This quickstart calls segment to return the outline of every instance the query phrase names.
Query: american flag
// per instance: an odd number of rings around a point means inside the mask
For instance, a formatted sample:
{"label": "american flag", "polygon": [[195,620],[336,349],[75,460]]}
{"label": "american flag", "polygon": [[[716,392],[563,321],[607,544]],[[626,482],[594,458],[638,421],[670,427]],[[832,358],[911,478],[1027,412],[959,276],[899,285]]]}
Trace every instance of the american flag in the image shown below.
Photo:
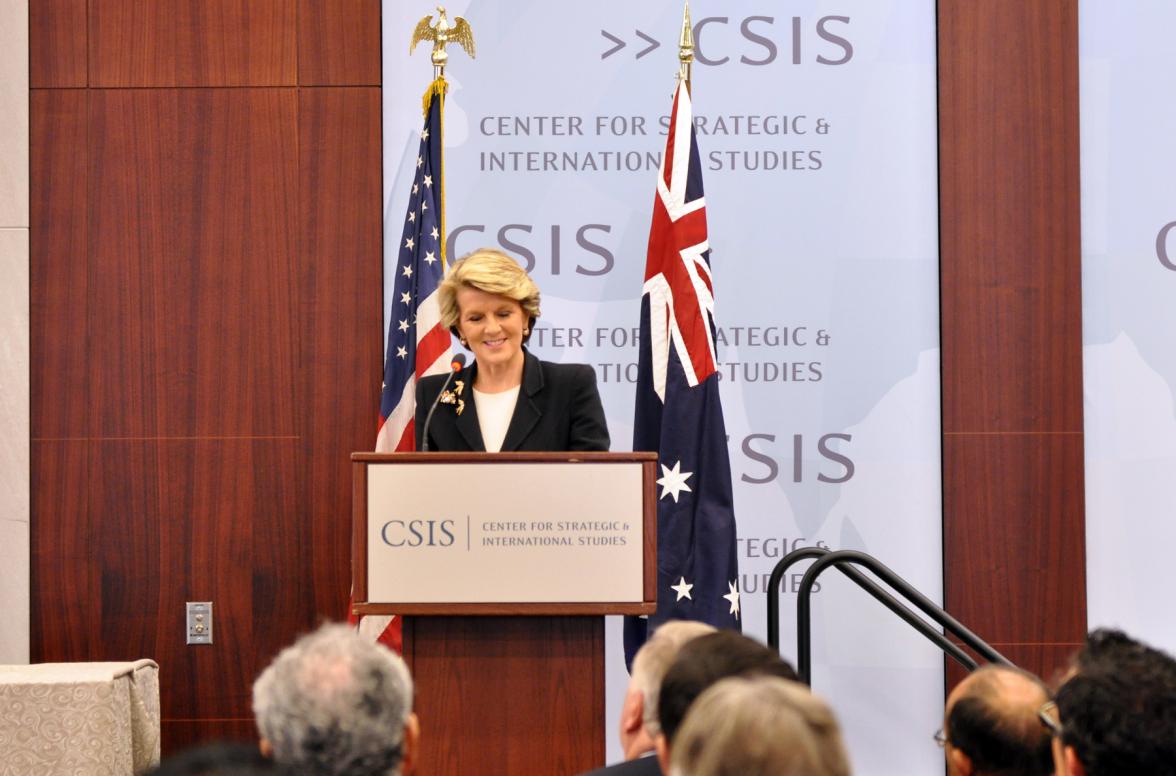
{"label": "american flag", "polygon": [[716,367],[714,300],[700,160],[694,133],[690,95],[685,81],[680,81],[675,95],[666,148],[660,167],[649,240],[641,312],[641,332],[634,428],[634,451],[658,451],[658,611],[647,619],[628,616],[625,623],[626,663],[657,626],[670,619],[702,620],[718,627],[740,629],[739,584],[731,475]]}
{"label": "american flag", "polygon": [[[430,93],[403,230],[396,253],[394,290],[391,304],[380,412],[380,425],[375,448],[377,452],[412,451],[415,447],[415,389],[417,381],[423,376],[448,371],[451,357],[451,334],[441,324],[437,288],[443,276],[442,163],[442,134],[443,82],[435,82]],[[360,624],[360,630],[399,652],[401,647],[400,619],[383,616],[368,616]]]}

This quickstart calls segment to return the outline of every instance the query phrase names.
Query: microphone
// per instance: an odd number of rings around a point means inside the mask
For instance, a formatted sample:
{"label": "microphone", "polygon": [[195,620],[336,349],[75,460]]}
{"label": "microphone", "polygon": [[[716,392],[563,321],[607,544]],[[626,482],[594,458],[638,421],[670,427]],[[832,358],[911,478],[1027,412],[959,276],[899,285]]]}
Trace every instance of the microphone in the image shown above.
{"label": "microphone", "polygon": [[429,451],[428,429],[435,411],[443,394],[444,394],[457,372],[461,370],[465,364],[466,360],[465,354],[459,353],[453,356],[450,366],[450,371],[447,377],[432,404],[426,417],[422,433],[422,439],[421,452],[425,452]]}

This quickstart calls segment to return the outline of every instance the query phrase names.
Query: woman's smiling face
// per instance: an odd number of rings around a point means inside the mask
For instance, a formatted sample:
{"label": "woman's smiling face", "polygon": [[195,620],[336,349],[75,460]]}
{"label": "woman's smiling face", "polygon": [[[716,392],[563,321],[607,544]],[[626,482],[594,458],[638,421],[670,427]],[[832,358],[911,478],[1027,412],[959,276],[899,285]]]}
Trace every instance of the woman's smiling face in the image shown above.
{"label": "woman's smiling face", "polygon": [[472,287],[464,287],[457,291],[456,298],[459,312],[458,331],[462,338],[473,352],[479,364],[484,367],[500,368],[516,364],[521,368],[523,358],[522,347],[524,332],[528,322],[522,307],[517,301],[501,295],[493,294]]}

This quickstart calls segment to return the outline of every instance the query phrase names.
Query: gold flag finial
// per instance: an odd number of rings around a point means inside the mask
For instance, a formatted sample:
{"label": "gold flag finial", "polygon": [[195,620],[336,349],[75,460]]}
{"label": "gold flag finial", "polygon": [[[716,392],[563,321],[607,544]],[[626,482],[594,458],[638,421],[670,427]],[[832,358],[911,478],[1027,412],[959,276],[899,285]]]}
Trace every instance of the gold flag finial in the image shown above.
{"label": "gold flag finial", "polygon": [[684,7],[683,23],[679,46],[679,58],[680,62],[679,79],[685,82],[688,88],[690,84],[691,70],[695,47],[689,9],[689,1],[685,0]]}
{"label": "gold flag finial", "polygon": [[432,15],[425,16],[417,23],[411,39],[409,53],[411,54],[417,44],[423,41],[431,41],[433,45],[431,59],[435,69],[435,78],[443,78],[448,56],[445,45],[452,42],[459,44],[471,58],[475,58],[475,46],[471,26],[463,17],[454,17],[454,24],[450,24],[443,6],[437,6],[438,21],[432,25]]}

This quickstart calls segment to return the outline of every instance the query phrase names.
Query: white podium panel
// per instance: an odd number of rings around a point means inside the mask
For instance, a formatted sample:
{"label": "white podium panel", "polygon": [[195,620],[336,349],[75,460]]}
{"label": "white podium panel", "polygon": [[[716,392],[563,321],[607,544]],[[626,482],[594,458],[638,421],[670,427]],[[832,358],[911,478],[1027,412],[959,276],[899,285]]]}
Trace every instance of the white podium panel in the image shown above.
{"label": "white podium panel", "polygon": [[362,456],[363,475],[355,481],[367,513],[357,523],[356,559],[361,565],[360,602],[398,608],[399,613],[417,613],[413,606],[550,605],[645,607],[651,596],[654,521],[650,478],[653,456],[598,454],[485,455],[407,454],[386,457]]}

